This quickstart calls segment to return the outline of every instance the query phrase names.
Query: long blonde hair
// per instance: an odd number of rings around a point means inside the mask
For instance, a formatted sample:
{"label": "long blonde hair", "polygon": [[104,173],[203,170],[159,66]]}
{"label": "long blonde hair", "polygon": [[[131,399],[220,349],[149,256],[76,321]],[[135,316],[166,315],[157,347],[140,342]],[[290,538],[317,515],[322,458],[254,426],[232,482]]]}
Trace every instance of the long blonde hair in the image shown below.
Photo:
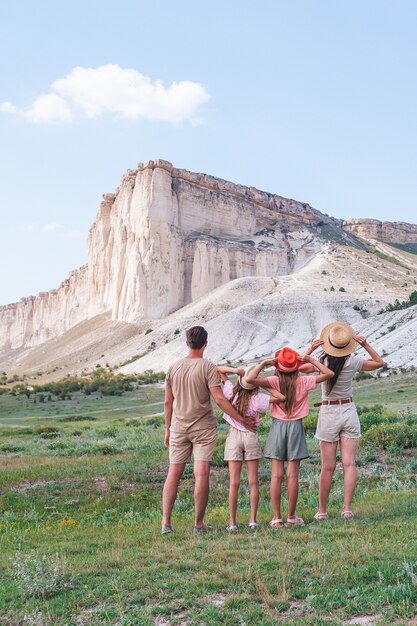
{"label": "long blonde hair", "polygon": [[237,381],[233,388],[233,395],[231,401],[233,405],[241,416],[246,417],[251,396],[259,389],[257,387],[250,390],[244,389]]}
{"label": "long blonde hair", "polygon": [[278,370],[276,370],[279,380],[280,391],[285,397],[285,401],[283,405],[287,418],[291,418],[292,411],[295,403],[297,386],[298,370],[289,373],[285,373]]}

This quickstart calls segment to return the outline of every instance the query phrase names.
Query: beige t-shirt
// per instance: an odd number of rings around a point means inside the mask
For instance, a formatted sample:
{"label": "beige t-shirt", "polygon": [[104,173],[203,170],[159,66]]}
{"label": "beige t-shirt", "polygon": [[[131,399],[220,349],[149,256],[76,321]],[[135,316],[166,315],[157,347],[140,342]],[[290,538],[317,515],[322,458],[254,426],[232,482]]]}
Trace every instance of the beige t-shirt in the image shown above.
{"label": "beige t-shirt", "polygon": [[173,395],[173,413],[170,431],[175,432],[189,432],[199,430],[211,430],[217,427],[217,421],[212,408],[209,388],[221,385],[216,365],[203,358],[194,359],[186,357],[170,366],[166,375],[166,385],[171,388]]}

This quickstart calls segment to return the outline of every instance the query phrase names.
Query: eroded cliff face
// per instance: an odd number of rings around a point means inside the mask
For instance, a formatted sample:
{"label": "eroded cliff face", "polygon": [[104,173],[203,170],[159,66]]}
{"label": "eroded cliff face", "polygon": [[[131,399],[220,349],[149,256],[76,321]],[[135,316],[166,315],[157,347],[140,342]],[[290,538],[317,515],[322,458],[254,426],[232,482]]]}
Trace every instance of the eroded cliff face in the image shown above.
{"label": "eroded cliff face", "polygon": [[97,220],[90,233],[88,265],[94,303],[94,313],[111,310],[113,319],[135,322],[141,319],[159,319],[232,279],[248,276],[275,276],[289,273],[299,268],[315,254],[321,245],[316,228],[321,224],[337,222],[304,204],[234,184],[202,174],[196,174],[174,168],[166,160],[140,165],[137,170],[128,172],[115,196],[105,195]]}
{"label": "eroded cliff face", "polygon": [[60,335],[82,321],[104,313],[114,320],[132,322],[162,318],[233,279],[258,276],[273,277],[289,274],[299,269],[315,255],[321,247],[323,239],[354,240],[350,232],[360,235],[363,221],[342,222],[325,216],[308,205],[209,176],[174,168],[170,162],[158,160],[128,171],[115,194],[105,194],[94,224],[88,236],[88,264],[75,271],[55,290],[22,300],[18,303],[0,308],[0,351],[34,346]]}
{"label": "eroded cliff face", "polygon": [[352,219],[343,222],[342,226],[344,230],[364,239],[374,239],[382,242],[403,244],[410,243],[417,243],[417,225],[401,222],[382,222],[378,220],[370,219]]}

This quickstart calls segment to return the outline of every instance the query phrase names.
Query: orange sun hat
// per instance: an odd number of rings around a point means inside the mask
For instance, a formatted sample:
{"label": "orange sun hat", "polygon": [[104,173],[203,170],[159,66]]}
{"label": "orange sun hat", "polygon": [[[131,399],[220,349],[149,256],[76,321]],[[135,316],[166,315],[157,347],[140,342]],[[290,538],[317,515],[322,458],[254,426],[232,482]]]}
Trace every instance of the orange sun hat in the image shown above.
{"label": "orange sun hat", "polygon": [[281,372],[286,373],[290,373],[295,371],[299,369],[303,362],[299,354],[295,351],[288,347],[285,347],[275,352],[276,364],[276,369]]}

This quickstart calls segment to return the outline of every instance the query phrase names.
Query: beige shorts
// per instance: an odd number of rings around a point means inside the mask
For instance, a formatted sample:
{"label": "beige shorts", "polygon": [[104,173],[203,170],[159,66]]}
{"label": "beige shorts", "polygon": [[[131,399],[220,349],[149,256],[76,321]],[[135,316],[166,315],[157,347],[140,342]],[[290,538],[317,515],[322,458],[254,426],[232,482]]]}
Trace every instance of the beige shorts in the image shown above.
{"label": "beige shorts", "polygon": [[321,441],[330,442],[338,442],[341,438],[350,439],[358,439],[361,435],[361,431],[360,424],[355,404],[352,402],[347,404],[327,405],[322,405],[320,409],[315,437]]}
{"label": "beige shorts", "polygon": [[170,432],[169,462],[173,464],[186,463],[190,461],[193,454],[195,461],[211,461],[216,446],[217,436],[217,429],[211,429],[207,430],[200,430],[189,433]]}
{"label": "beige shorts", "polygon": [[247,432],[241,431],[231,426],[225,443],[224,460],[229,461],[234,461],[253,460],[261,458],[263,455],[259,440],[259,437],[257,433]]}

